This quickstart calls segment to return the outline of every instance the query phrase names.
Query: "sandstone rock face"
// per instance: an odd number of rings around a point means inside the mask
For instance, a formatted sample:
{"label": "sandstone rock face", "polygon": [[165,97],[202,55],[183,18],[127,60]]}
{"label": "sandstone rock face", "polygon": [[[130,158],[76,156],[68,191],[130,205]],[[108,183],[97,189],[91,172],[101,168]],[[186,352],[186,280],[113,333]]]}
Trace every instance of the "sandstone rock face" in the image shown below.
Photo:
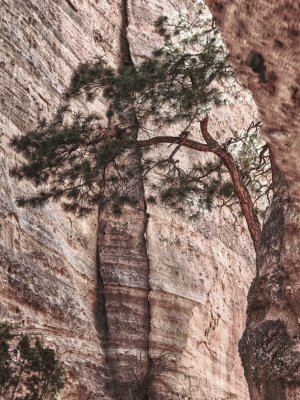
{"label": "sandstone rock face", "polygon": [[0,0],[1,16],[1,54],[0,58],[1,106],[0,126],[1,136],[1,193],[0,198],[1,220],[1,254],[0,289],[1,295],[0,310],[1,318],[7,318],[17,323],[19,333],[24,331],[31,335],[39,335],[56,349],[65,363],[68,371],[68,384],[63,399],[85,399],[90,391],[100,398],[104,392],[105,356],[98,319],[94,318],[97,307],[97,277],[95,264],[96,248],[97,216],[92,216],[87,220],[80,221],[62,212],[58,205],[51,205],[39,210],[28,210],[16,208],[15,197],[33,190],[32,186],[26,182],[22,183],[11,180],[7,170],[18,160],[7,143],[13,134],[20,134],[34,127],[39,118],[50,115],[58,104],[60,96],[73,69],[79,62],[98,54],[103,54],[103,48],[108,50],[112,62],[118,58],[121,14],[119,4],[79,2],[55,1],[30,1]]}
{"label": "sandstone rock face", "polygon": [[[298,1],[283,1],[269,2],[262,0],[254,3],[250,1],[226,1],[220,2],[212,0],[207,0],[207,4],[219,22],[224,39],[230,51],[236,70],[243,81],[251,90],[264,122],[264,127],[265,136],[272,146],[276,162],[285,173],[288,181],[293,182],[291,186],[293,197],[299,201],[299,165],[297,153],[299,146],[299,138],[297,134],[299,126],[299,82],[299,21],[300,7]],[[268,25],[266,28],[266,20],[270,20]]]}
{"label": "sandstone rock face", "polygon": [[251,90],[263,118],[265,136],[270,144],[276,166],[274,172],[274,196],[273,203],[263,229],[258,255],[259,276],[253,281],[248,300],[248,316],[247,327],[240,345],[240,349],[252,399],[298,399],[300,394],[299,311],[300,298],[299,293],[299,201],[300,197],[299,182],[300,167],[299,160],[299,108],[300,76],[299,67],[300,55],[299,51],[300,39],[300,4],[295,1],[221,1],[207,0],[207,3],[220,24],[224,39],[232,54],[232,59],[240,78]]}
{"label": "sandstone rock face", "polygon": [[[233,229],[234,222],[229,212],[204,215],[202,220],[194,225],[165,207],[148,204],[147,211],[149,215],[146,233],[149,259],[150,287],[149,295],[151,319],[149,348],[152,353],[159,351],[171,352],[176,355],[180,373],[167,376],[170,386],[174,391],[164,391],[164,398],[169,399],[190,397],[194,399],[248,399],[248,390],[239,366],[240,362],[233,345],[238,339],[238,332],[243,329],[243,304],[246,294],[243,282],[246,276],[250,278],[253,273],[253,249],[244,226]],[[166,10],[151,6],[145,11],[145,4],[141,2],[129,2],[129,18],[128,35],[131,53],[136,63],[143,58],[143,49],[149,54],[149,37],[156,37],[153,28],[154,21],[160,14],[171,15],[179,8],[184,12],[195,4],[186,2],[177,3],[168,2]],[[227,93],[227,105],[213,111],[210,117],[210,131],[218,139],[231,134],[232,130],[245,128],[257,117],[256,108],[247,92],[239,105],[232,95]],[[191,152],[183,152],[184,161],[188,163],[200,156]],[[166,154],[169,150],[162,146],[154,151]],[[151,195],[151,188],[145,185],[146,198]],[[199,132],[193,131],[195,139],[202,141]],[[237,297],[236,286],[243,288]],[[180,385],[175,383],[180,378]],[[154,42],[159,43],[159,37]]]}
{"label": "sandstone rock face", "polygon": [[[144,203],[150,188],[139,186],[139,206],[137,210],[127,209],[120,218],[113,217],[106,209],[82,221],[64,213],[58,204],[51,204],[42,209],[34,210],[16,208],[15,197],[35,190],[28,182],[15,182],[7,171],[19,159],[7,145],[12,134],[21,134],[34,126],[39,118],[52,114],[74,67],[81,61],[105,54],[114,66],[120,65],[129,50],[135,63],[148,54],[159,40],[153,33],[153,22],[159,15],[190,7],[192,2],[121,1],[75,0],[38,1],[0,0],[1,50],[0,66],[1,102],[0,128],[1,132],[1,181],[0,210],[1,222],[0,317],[15,321],[18,331],[40,336],[57,350],[68,371],[68,381],[61,398],[71,400],[116,398],[118,394],[112,388],[111,383],[118,382],[120,388],[134,378],[134,371],[141,379],[160,355],[176,359],[176,371],[166,371],[158,377],[154,385],[164,399],[231,399],[248,400],[249,396],[237,350],[237,343],[243,329],[247,290],[254,275],[254,254],[250,240],[243,224],[234,227],[233,218],[229,213],[206,215],[195,225],[165,208]],[[241,106],[230,96],[226,106],[212,112],[210,132],[218,137],[228,134],[229,129],[246,128],[256,115],[256,109],[247,94]],[[89,106],[101,112],[105,111],[105,104],[99,103]],[[185,156],[187,163],[196,156],[192,153]]]}

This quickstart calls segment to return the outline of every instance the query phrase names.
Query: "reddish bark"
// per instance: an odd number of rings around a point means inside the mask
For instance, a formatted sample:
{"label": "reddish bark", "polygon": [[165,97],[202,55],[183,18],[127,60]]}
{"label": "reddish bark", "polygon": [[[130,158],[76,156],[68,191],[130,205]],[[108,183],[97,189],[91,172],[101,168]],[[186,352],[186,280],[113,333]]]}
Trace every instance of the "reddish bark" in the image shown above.
{"label": "reddish bark", "polygon": [[202,135],[206,143],[202,143],[186,138],[183,142],[181,136],[158,136],[145,140],[140,140],[137,142],[139,147],[148,147],[153,145],[157,145],[162,143],[177,144],[181,143],[181,146],[202,152],[210,152],[218,156],[222,160],[228,171],[231,177],[236,196],[238,197],[249,231],[251,237],[256,251],[261,231],[261,226],[251,198],[251,196],[243,179],[242,175],[235,162],[231,154],[212,137],[208,131],[208,118],[207,116],[201,121],[200,126]]}

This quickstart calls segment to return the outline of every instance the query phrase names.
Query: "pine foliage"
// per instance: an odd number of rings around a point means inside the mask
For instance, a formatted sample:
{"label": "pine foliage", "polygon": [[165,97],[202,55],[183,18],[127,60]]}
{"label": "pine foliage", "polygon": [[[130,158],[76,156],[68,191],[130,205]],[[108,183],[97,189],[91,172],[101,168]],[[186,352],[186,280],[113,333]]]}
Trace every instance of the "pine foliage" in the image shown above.
{"label": "pine foliage", "polygon": [[37,338],[32,346],[27,335],[22,335],[17,342],[12,333],[12,326],[5,321],[0,324],[0,398],[6,400],[55,400],[57,396],[64,386],[64,371],[56,358],[54,350],[44,346]]}
{"label": "pine foliage", "polygon": [[[105,59],[99,58],[79,65],[74,72],[64,96],[64,101],[51,121],[42,121],[37,128],[22,137],[14,137],[11,143],[14,148],[25,156],[26,161],[12,170],[12,174],[20,179],[30,179],[39,189],[35,196],[18,199],[19,205],[41,205],[50,199],[61,200],[66,210],[82,215],[91,211],[95,205],[103,205],[108,202],[116,214],[120,214],[123,204],[136,205],[135,188],[141,175],[147,180],[150,171],[157,169],[161,177],[160,183],[153,186],[153,195],[150,200],[154,203],[160,200],[181,212],[188,210],[191,216],[198,216],[202,209],[210,209],[215,206],[233,205],[237,203],[235,189],[222,160],[214,158],[206,163],[196,163],[186,168],[181,167],[176,151],[166,158],[153,159],[147,149],[140,149],[138,137],[141,133],[150,137],[164,135],[167,129],[174,129],[178,137],[196,127],[212,105],[221,105],[223,101],[220,83],[234,78],[228,60],[228,53],[224,48],[213,20],[206,17],[203,6],[199,5],[193,15],[179,15],[178,20],[170,20],[166,17],[160,17],[156,23],[156,28],[164,40],[163,46],[153,52],[152,56],[137,66],[123,65],[116,69],[108,65]],[[232,153],[244,176],[247,187],[254,195],[254,202],[265,199],[265,194],[270,192],[269,167],[268,154],[259,138],[259,124],[253,123],[242,137],[235,136],[220,145]],[[85,98],[87,102],[97,98],[106,99],[108,105],[106,119],[101,119],[97,114],[80,113],[75,110],[76,100]],[[142,168],[137,167],[140,157],[143,161]]]}

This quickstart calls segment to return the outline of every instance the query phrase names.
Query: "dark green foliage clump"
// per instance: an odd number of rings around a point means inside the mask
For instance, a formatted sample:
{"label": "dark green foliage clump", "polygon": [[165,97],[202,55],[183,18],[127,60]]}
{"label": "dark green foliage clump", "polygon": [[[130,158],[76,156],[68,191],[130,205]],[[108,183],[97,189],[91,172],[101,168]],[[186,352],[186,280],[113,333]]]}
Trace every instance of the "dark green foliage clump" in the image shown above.
{"label": "dark green foliage clump", "polygon": [[[13,374],[13,369],[11,365],[11,358],[9,350],[9,342],[12,338],[11,330],[10,325],[6,323],[2,323],[0,326],[0,387],[2,388],[8,385]],[[0,393],[1,393],[1,389],[0,389]]]}
{"label": "dark green foliage clump", "polygon": [[[234,78],[228,60],[228,54],[222,45],[220,36],[213,21],[204,17],[203,6],[199,5],[194,15],[180,15],[175,22],[162,15],[156,23],[157,30],[164,39],[164,45],[153,52],[152,56],[138,66],[124,65],[115,70],[102,58],[80,64],[73,74],[70,84],[64,95],[64,102],[50,122],[42,121],[37,128],[22,137],[15,137],[10,144],[26,157],[26,161],[11,172],[14,176],[31,180],[40,189],[35,196],[18,199],[19,205],[41,205],[50,199],[57,200],[63,199],[64,209],[83,215],[91,211],[95,205],[110,204],[114,213],[119,215],[124,204],[137,205],[136,186],[143,180],[149,179],[149,172],[156,169],[161,179],[155,185],[151,200],[153,204],[159,200],[181,212],[188,210],[190,215],[196,216],[204,209],[210,209],[214,206],[236,205],[235,190],[223,162],[214,157],[208,162],[193,162],[188,168],[182,166],[177,154],[184,148],[178,145],[167,158],[153,159],[147,148],[139,148],[139,137],[165,136],[172,130],[179,139],[184,132],[188,137],[190,130],[199,131],[199,124],[212,105],[221,105],[223,101],[220,84]],[[254,202],[269,192],[270,182],[256,183],[269,172],[266,152],[260,157],[262,146],[258,139],[259,128],[254,124],[243,138],[234,137],[221,145],[228,151],[232,151],[237,163],[243,174],[248,189],[254,193]],[[77,100],[90,101],[98,97],[107,99],[107,117],[101,121],[99,115],[75,112]],[[255,175],[257,168],[262,174]]]}
{"label": "dark green foliage clump", "polygon": [[[173,33],[166,17],[161,17],[157,23],[157,28],[165,38],[165,45],[154,52],[153,56],[144,62],[137,68],[125,65],[116,70],[112,68],[101,58],[81,64],[73,74],[70,85],[65,94],[65,103],[58,110],[52,121],[42,121],[37,128],[20,138],[16,136],[11,143],[14,148],[25,156],[26,161],[11,172],[14,176],[31,180],[38,187],[43,187],[34,197],[18,199],[19,205],[43,205],[48,199],[59,200],[63,198],[64,208],[82,215],[90,212],[94,205],[110,201],[113,211],[118,214],[125,203],[135,204],[136,200],[133,195],[135,181],[141,173],[138,169],[136,159],[139,155],[136,145],[138,131],[148,131],[148,122],[157,129],[183,121],[190,125],[198,117],[206,112],[210,104],[219,102],[221,93],[210,84],[216,80],[221,80],[232,73],[227,63],[228,56],[221,45],[217,43],[218,33],[211,21],[201,20],[202,9],[198,9],[194,26],[181,18]],[[103,121],[95,114],[80,113],[73,111],[73,101],[83,95],[89,100],[101,95],[108,100],[107,121]],[[173,41],[174,36],[178,36],[180,32],[191,37]],[[209,25],[209,32],[202,30],[205,25]]]}
{"label": "dark green foliage clump", "polygon": [[41,342],[37,339],[32,346],[27,335],[22,335],[17,341],[12,333],[12,326],[5,322],[0,324],[0,398],[6,400],[55,400],[57,396],[64,386],[64,371],[56,358],[54,350],[43,346]]}
{"label": "dark green foliage clump", "polygon": [[[34,131],[28,132],[25,136],[13,139],[12,144],[17,150],[23,153],[27,161],[12,171],[12,175],[21,179],[25,178],[31,180],[37,186],[48,184],[48,190],[43,189],[35,196],[26,199],[20,198],[18,202],[20,206],[27,204],[34,206],[42,205],[50,198],[57,201],[64,197],[64,208],[68,211],[76,212],[81,215],[85,214],[90,211],[95,204],[100,204],[105,201],[101,188],[106,184],[114,184],[112,197],[116,198],[121,174],[119,170],[122,166],[114,161],[127,151],[131,145],[130,138],[125,135],[113,137],[109,129],[102,126],[99,116],[93,115],[72,114],[70,123],[67,115],[71,113],[67,106],[58,110],[57,114],[51,122],[46,124],[44,120]],[[114,169],[109,175],[105,177],[106,169],[110,164]]]}
{"label": "dark green foliage clump", "polygon": [[117,71],[109,67],[104,59],[99,58],[94,62],[87,62],[79,66],[73,74],[70,85],[65,94],[65,98],[69,100],[84,94],[89,101],[99,95],[108,99],[110,104],[108,111],[109,118],[115,115],[126,127],[135,125],[139,128],[147,129],[148,119],[151,115],[151,122],[162,126],[174,124],[181,121],[190,123],[200,116],[205,114],[212,103],[219,105],[221,101],[221,92],[211,83],[220,82],[234,75],[228,63],[228,55],[220,41],[220,35],[212,20],[203,17],[203,8],[199,6],[192,20],[182,14],[174,23],[166,17],[161,17],[156,21],[156,28],[165,40],[165,45],[154,51],[152,57],[143,62],[138,67],[123,65]]}

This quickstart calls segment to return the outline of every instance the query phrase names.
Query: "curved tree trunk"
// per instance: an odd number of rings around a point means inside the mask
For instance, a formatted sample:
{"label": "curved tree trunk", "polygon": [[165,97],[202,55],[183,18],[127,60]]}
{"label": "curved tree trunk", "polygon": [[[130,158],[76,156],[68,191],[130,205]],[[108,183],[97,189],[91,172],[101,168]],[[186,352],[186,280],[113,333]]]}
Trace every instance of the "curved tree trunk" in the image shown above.
{"label": "curved tree trunk", "polygon": [[279,170],[275,170],[274,185],[276,189],[274,198],[269,211],[269,215],[264,225],[259,244],[257,259],[257,263],[259,274],[252,283],[248,296],[247,323],[245,331],[239,343],[239,349],[249,387],[251,399],[290,400],[299,398],[300,392],[300,373],[299,330],[298,316],[299,312],[299,267],[295,263],[299,255],[299,250],[293,248],[299,239],[299,227],[296,222],[295,206],[290,197],[288,184],[284,176]]}
{"label": "curved tree trunk", "polygon": [[300,75],[299,71],[300,59],[300,1],[232,0],[228,1],[206,0],[207,4],[220,25],[224,39],[231,52],[233,63],[241,80],[250,88],[262,114],[265,128],[265,133],[278,167],[274,171],[274,198],[264,225],[259,244],[257,260],[259,274],[252,283],[248,298],[247,325],[240,343],[240,352],[252,400],[295,400],[300,398],[300,278],[300,166],[299,159],[300,139],[298,134],[300,118]]}
{"label": "curved tree trunk", "polygon": [[233,185],[235,193],[238,199],[249,230],[249,231],[256,252],[261,231],[260,222],[254,207],[251,196],[240,172],[230,152],[228,151],[213,138],[208,131],[208,115],[200,123],[202,135],[206,143],[201,143],[181,136],[156,136],[156,137],[144,140],[140,140],[136,143],[141,147],[148,147],[154,145],[163,143],[178,144],[178,145],[172,153],[172,156],[180,146],[195,150],[201,152],[209,152],[215,154],[223,163],[227,169]]}

